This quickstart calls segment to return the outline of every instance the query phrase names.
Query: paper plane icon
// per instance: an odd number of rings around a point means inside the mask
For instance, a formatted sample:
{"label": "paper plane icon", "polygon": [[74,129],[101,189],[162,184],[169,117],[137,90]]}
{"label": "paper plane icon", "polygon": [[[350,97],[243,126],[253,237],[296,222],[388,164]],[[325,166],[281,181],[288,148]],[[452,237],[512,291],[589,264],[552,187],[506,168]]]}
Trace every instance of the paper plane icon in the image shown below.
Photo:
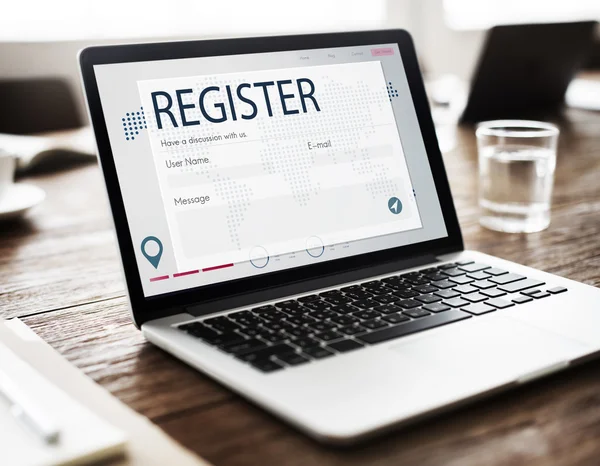
{"label": "paper plane icon", "polygon": [[402,210],[402,204],[400,200],[396,197],[393,197],[388,200],[388,208],[392,214],[396,215],[400,213]]}

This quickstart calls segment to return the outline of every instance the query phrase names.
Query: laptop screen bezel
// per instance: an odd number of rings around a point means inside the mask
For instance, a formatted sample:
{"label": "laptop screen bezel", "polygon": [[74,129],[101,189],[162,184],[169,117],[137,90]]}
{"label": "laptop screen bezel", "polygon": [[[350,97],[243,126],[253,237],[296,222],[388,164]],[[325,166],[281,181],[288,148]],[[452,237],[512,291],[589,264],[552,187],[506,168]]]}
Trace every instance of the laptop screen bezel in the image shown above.
{"label": "laptop screen bezel", "polygon": [[[463,249],[463,242],[420,71],[411,36],[405,30],[381,30],[356,32],[270,37],[172,42],[92,47],[84,49],[79,56],[82,78],[97,144],[99,160],[104,176],[121,256],[131,308],[135,323],[139,326],[146,321],[179,312],[186,306],[212,302],[240,295],[333,275],[350,270],[364,268],[424,255],[438,255]],[[142,285],[108,134],[93,66],[98,65],[230,55],[386,44],[398,44],[438,196],[448,235],[442,238],[269,273],[147,297],[143,295]]]}

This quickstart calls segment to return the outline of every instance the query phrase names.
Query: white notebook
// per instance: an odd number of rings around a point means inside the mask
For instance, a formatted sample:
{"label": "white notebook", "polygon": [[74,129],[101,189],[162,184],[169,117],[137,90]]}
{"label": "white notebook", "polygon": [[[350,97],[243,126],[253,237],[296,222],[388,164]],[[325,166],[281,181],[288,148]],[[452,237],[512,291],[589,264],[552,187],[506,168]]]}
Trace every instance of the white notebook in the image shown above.
{"label": "white notebook", "polygon": [[50,382],[20,358],[0,341],[0,369],[20,394],[28,400],[60,429],[59,440],[54,444],[47,444],[13,416],[10,411],[10,403],[0,395],[0,464],[18,466],[81,464],[106,458],[123,452],[126,444],[126,436],[124,432],[112,426]]}

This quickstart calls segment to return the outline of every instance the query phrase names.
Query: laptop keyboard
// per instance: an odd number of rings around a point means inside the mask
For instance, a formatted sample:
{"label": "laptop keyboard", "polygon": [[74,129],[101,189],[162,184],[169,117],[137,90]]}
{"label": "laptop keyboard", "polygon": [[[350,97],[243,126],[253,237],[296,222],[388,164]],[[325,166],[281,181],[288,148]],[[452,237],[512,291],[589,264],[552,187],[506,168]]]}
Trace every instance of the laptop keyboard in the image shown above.
{"label": "laptop keyboard", "polygon": [[542,281],[472,261],[460,261],[376,280],[244,310],[179,325],[179,329],[214,346],[261,371],[268,373],[322,359],[444,325],[547,297],[567,291],[564,287],[549,287]]}

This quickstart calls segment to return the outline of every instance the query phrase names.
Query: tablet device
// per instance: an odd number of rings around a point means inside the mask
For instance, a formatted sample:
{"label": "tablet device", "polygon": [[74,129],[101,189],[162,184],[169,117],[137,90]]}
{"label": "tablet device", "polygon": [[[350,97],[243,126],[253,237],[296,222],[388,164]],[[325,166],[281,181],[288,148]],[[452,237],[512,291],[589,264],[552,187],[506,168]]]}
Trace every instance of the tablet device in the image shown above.
{"label": "tablet device", "polygon": [[462,122],[474,123],[485,120],[511,118],[534,118],[540,115],[558,112],[562,106],[567,87],[586,59],[593,43],[596,21],[566,23],[495,26],[489,31],[473,76],[469,97],[461,118]]}

